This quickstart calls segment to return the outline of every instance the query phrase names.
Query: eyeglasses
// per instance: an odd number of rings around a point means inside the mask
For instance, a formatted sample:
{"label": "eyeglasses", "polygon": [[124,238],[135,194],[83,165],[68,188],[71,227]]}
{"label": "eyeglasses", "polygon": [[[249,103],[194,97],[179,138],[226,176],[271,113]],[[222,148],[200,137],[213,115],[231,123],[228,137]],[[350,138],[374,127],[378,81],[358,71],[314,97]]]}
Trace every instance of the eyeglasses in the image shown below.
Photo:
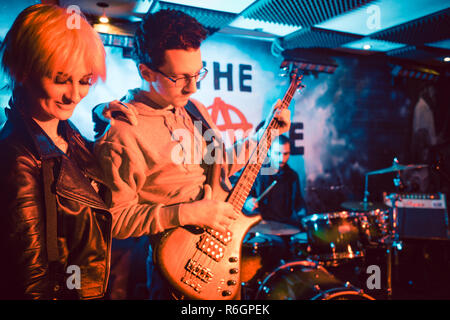
{"label": "eyeglasses", "polygon": [[208,72],[208,71],[204,66],[199,72],[191,76],[184,76],[176,78],[171,77],[167,75],[161,71],[156,69],[155,71],[156,71],[172,82],[174,83],[175,87],[183,87],[188,86],[191,82],[191,81],[195,79],[196,84],[197,83],[203,80],[206,76]]}

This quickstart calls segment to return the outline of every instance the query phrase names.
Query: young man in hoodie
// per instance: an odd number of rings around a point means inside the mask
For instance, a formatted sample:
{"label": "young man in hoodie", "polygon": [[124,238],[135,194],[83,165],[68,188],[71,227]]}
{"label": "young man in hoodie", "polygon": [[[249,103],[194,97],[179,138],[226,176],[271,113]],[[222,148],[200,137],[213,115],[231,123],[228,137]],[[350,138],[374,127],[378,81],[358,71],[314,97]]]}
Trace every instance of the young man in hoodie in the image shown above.
{"label": "young man in hoodie", "polygon": [[[210,228],[224,233],[237,216],[231,204],[211,198],[211,187],[205,184],[211,159],[221,161],[220,184],[226,191],[231,189],[229,177],[245,165],[241,153],[253,151],[257,138],[246,138],[230,153],[225,152],[223,157],[205,159],[208,142],[202,131],[207,130],[218,131],[204,105],[190,98],[197,89],[197,83],[208,74],[202,63],[200,45],[207,35],[205,29],[193,18],[181,12],[172,10],[162,10],[155,13],[147,13],[135,34],[135,58],[142,81],[142,88],[130,90],[120,101],[136,112],[137,126],[121,120],[114,121],[96,142],[96,151],[110,184],[111,190],[108,199],[113,217],[113,236],[122,239],[147,235],[156,236],[169,229],[187,225]],[[148,282],[151,299],[171,299],[170,289],[157,268],[157,261],[152,261],[151,249],[148,260]],[[280,126],[279,134],[288,131],[290,124],[290,115],[287,109],[276,116]]]}

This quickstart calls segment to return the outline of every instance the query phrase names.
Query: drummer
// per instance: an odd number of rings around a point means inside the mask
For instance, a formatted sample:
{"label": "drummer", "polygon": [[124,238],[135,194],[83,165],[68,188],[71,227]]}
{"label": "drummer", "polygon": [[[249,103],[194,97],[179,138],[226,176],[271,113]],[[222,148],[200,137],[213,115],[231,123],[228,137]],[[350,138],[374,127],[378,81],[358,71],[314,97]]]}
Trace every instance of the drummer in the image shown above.
{"label": "drummer", "polygon": [[244,213],[261,213],[263,220],[273,220],[279,222],[286,223],[301,227],[301,220],[306,214],[306,205],[301,193],[300,181],[298,175],[287,163],[290,156],[290,147],[289,138],[284,135],[280,135],[273,143],[269,151],[269,171],[267,167],[262,168],[244,205]]}

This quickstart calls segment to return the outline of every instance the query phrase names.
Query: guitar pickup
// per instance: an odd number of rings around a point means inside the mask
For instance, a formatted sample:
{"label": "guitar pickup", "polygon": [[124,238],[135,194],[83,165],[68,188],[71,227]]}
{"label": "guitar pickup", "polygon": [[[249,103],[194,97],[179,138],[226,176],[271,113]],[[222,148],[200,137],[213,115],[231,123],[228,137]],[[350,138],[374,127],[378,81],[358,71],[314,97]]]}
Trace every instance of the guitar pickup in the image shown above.
{"label": "guitar pickup", "polygon": [[203,234],[200,238],[200,240],[197,244],[197,248],[204,253],[214,260],[218,262],[222,259],[224,255],[224,251],[225,247],[218,241],[213,237],[208,234]]}
{"label": "guitar pickup", "polygon": [[191,259],[190,259],[185,267],[187,271],[188,271],[202,281],[206,283],[210,282],[213,276],[209,268],[204,267],[196,261]]}
{"label": "guitar pickup", "polygon": [[222,244],[226,245],[231,241],[232,237],[231,231],[230,233],[229,231],[225,234],[223,234],[214,230],[210,228],[206,228],[206,232],[217,240],[221,242]]}

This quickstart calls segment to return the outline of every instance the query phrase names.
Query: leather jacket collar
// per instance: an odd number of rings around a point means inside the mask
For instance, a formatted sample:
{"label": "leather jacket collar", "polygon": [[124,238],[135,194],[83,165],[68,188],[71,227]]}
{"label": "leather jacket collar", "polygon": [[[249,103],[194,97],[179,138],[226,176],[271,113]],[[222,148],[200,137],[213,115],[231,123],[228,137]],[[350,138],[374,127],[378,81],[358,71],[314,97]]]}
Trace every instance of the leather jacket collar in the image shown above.
{"label": "leather jacket collar", "polygon": [[38,159],[43,160],[62,156],[64,153],[58,148],[56,146],[44,131],[40,128],[38,124],[31,119],[32,118],[25,116],[18,107],[14,111],[9,108],[6,108],[5,111],[7,117],[12,123],[16,124],[23,123],[26,130],[33,144],[34,150]]}
{"label": "leather jacket collar", "polygon": [[60,128],[65,136],[69,146],[70,158],[62,151],[58,148],[38,124],[29,117],[18,111],[5,108],[8,119],[17,124],[22,123],[27,131],[27,135],[31,140],[36,158],[42,161],[53,159],[58,159],[61,164],[59,177],[56,184],[56,189],[58,193],[65,197],[71,198],[74,200],[83,202],[91,206],[104,210],[108,210],[104,203],[88,182],[84,175],[104,185],[106,185],[102,170],[91,152],[91,147],[88,142],[84,139],[70,120],[60,121]]}

